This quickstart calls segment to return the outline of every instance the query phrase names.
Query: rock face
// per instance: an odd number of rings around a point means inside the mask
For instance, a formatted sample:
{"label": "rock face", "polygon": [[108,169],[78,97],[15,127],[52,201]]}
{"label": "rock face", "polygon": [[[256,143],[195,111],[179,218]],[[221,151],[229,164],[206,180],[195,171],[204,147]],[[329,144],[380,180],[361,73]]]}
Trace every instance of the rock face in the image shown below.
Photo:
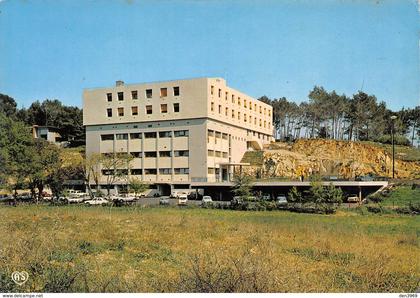
{"label": "rock face", "polygon": [[[247,170],[250,174],[264,178],[278,177],[297,178],[303,175],[307,177],[313,174],[319,174],[323,176],[332,175],[350,179],[359,176],[371,174],[377,176],[384,176],[388,177],[392,176],[392,156],[383,149],[375,146],[356,142],[341,141],[318,139],[310,140],[298,140],[292,145],[288,145],[284,143],[276,143],[269,146],[270,149],[266,149],[261,156],[262,160],[257,160],[251,161],[251,166]],[[420,161],[406,161],[395,159],[395,174],[396,178],[420,178]]]}

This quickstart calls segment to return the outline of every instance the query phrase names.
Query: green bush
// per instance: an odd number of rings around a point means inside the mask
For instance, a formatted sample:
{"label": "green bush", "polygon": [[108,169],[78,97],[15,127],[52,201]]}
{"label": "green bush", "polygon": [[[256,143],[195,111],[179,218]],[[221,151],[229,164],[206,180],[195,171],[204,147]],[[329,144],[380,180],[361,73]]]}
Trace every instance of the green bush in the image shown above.
{"label": "green bush", "polygon": [[375,203],[379,203],[383,201],[384,199],[382,195],[378,193],[377,194],[373,194],[368,196],[367,199],[369,201]]}
{"label": "green bush", "polygon": [[[394,135],[394,144],[397,145],[401,145],[408,146],[410,145],[410,141],[404,136],[398,135]],[[390,135],[383,135],[373,141],[381,143],[386,144],[392,144],[392,136]]]}

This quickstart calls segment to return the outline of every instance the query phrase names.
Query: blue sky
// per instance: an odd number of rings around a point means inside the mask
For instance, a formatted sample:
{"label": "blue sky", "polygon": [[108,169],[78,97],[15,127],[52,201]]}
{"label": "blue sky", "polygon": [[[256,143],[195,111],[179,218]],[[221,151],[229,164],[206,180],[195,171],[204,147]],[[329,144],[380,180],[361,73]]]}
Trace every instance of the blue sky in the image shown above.
{"label": "blue sky", "polygon": [[134,83],[208,76],[226,78],[229,85],[254,97],[266,95],[272,98],[284,97],[299,102],[307,99],[307,95],[314,85],[321,85],[327,89],[351,95],[361,89],[384,101],[392,109],[419,106],[420,88],[419,30],[420,26],[419,9],[415,0],[393,1],[347,0],[335,1],[220,1],[184,1],[50,0],[0,0],[0,92],[14,97],[20,106],[28,107],[32,101],[57,98],[69,105],[82,106],[82,88],[110,86],[117,80]]}

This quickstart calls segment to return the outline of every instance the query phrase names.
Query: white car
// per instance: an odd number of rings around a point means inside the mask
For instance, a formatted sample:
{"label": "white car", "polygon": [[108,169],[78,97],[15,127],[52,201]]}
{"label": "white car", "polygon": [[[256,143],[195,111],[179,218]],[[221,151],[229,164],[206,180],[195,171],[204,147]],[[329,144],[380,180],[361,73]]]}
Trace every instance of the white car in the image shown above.
{"label": "white car", "polygon": [[347,198],[347,202],[351,203],[354,202],[352,203],[356,202],[359,202],[359,197],[356,195],[352,195]]}
{"label": "white car", "polygon": [[209,203],[213,202],[211,196],[203,196],[202,201],[202,203]]}
{"label": "white car", "polygon": [[177,194],[178,201],[178,205],[187,205],[188,199],[188,194],[184,192],[181,192]]}
{"label": "white car", "polygon": [[91,200],[85,201],[85,204],[88,205],[105,205],[109,203],[109,201],[103,198],[99,197],[97,198],[95,198]]}
{"label": "white car", "polygon": [[85,201],[85,197],[77,196],[73,197],[69,197],[68,196],[67,201],[69,204],[76,203],[83,203],[81,202]]}
{"label": "white car", "polygon": [[283,205],[288,203],[287,200],[286,196],[282,195],[278,196],[277,195],[276,202],[279,205]]}
{"label": "white car", "polygon": [[262,196],[262,199],[266,201],[267,201],[271,200],[271,196],[268,194],[266,194]]}

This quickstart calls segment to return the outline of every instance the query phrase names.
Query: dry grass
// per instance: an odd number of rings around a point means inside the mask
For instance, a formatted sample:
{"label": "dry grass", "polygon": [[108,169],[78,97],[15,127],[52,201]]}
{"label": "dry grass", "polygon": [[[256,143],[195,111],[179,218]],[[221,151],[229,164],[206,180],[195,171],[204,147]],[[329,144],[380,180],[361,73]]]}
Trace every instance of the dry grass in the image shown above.
{"label": "dry grass", "polygon": [[[366,216],[341,212],[332,216],[297,214],[282,212],[239,212],[219,210],[160,208],[89,208],[74,206],[58,207],[34,206],[1,207],[0,212],[0,291],[63,292],[413,292],[419,287],[419,217],[389,215],[385,216]],[[29,274],[29,281],[20,287],[11,282],[9,276],[15,270],[26,270]]]}

